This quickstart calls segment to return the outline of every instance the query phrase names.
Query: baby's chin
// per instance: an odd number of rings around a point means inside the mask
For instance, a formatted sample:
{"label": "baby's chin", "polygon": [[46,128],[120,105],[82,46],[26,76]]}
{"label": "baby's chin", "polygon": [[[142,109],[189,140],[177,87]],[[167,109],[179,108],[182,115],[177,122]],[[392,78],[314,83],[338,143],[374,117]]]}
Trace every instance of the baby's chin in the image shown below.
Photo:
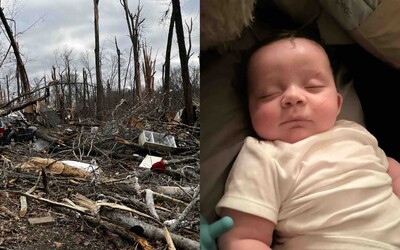
{"label": "baby's chin", "polygon": [[305,132],[301,132],[299,133],[287,134],[283,136],[273,138],[263,138],[263,139],[271,141],[280,141],[293,144],[303,140],[313,135],[313,133],[307,133],[309,132],[303,133]]}
{"label": "baby's chin", "polygon": [[279,140],[288,143],[292,143],[290,144],[296,143],[310,137],[324,132],[328,130],[327,129],[323,129],[315,131],[316,130],[306,130],[300,129],[297,131],[290,131],[293,133],[288,133],[280,137],[275,139],[275,140]]}

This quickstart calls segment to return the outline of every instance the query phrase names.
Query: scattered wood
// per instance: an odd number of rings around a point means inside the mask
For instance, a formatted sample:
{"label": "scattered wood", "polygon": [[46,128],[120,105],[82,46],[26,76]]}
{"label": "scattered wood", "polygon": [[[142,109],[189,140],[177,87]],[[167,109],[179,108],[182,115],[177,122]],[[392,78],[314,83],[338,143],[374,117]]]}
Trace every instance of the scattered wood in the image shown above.
{"label": "scattered wood", "polygon": [[25,162],[18,166],[17,167],[22,169],[27,170],[39,171],[43,169],[47,172],[54,174],[61,174],[59,175],[78,177],[85,178],[91,175],[92,173],[88,171],[81,169],[66,163],[49,158],[44,158],[34,157],[29,160],[30,161]]}
{"label": "scattered wood", "polygon": [[189,187],[171,186],[160,186],[157,188],[157,192],[166,195],[187,195],[189,196],[193,194],[194,192],[193,188]]}
{"label": "scattered wood", "polygon": [[146,203],[151,214],[158,220],[160,220],[160,219],[155,209],[154,204],[153,193],[150,189],[146,189],[145,191],[146,195]]}
{"label": "scattered wood", "polygon": [[50,89],[46,88],[46,93],[45,95],[38,98],[34,100],[28,101],[15,107],[10,108],[1,112],[0,111],[0,116],[5,116],[11,113],[16,111],[21,110],[29,106],[31,106],[45,99],[49,96],[49,90]]}
{"label": "scattered wood", "polygon": [[[136,226],[141,226],[144,230],[144,234],[146,237],[161,240],[166,241],[163,230],[159,228],[144,222],[136,219],[131,216],[122,213],[117,211],[104,211],[102,215],[117,223],[130,228]],[[186,238],[176,234],[170,233],[171,237],[173,241],[176,246],[182,249],[192,250],[196,249],[197,250],[201,248],[199,242]]]}
{"label": "scattered wood", "polygon": [[14,213],[10,211],[7,207],[3,206],[0,206],[0,212],[5,213],[5,215],[6,215],[11,218],[14,218],[15,220],[19,220],[18,216]]}
{"label": "scattered wood", "polygon": [[[108,196],[107,196],[108,198],[120,200],[122,202],[126,204],[129,204],[134,205],[134,206],[139,208],[144,211],[147,211],[147,205],[139,200],[122,196],[118,194],[114,194],[114,196],[115,198]],[[158,210],[157,213],[162,221],[168,216],[167,212]]]}
{"label": "scattered wood", "polygon": [[174,250],[176,249],[173,242],[171,235],[166,227],[163,228],[164,232],[164,233],[168,247],[169,250]]}
{"label": "scattered wood", "polygon": [[[82,218],[87,221],[88,221],[96,226],[100,226],[105,228],[111,232],[115,233],[130,240],[139,244],[143,250],[152,250],[154,249],[148,241],[144,238],[138,235],[127,228],[113,223],[109,221],[107,221],[107,218],[93,217],[89,215],[81,214]],[[64,208],[57,208],[64,213],[73,216],[76,214],[71,213],[71,211]]]}
{"label": "scattered wood", "polygon": [[177,229],[185,218],[186,218],[188,214],[193,208],[200,199],[200,186],[199,186],[195,189],[195,193],[193,199],[189,204],[179,216],[176,220],[173,220],[173,222],[169,227],[171,231],[176,231]]}
{"label": "scattered wood", "polygon": [[[157,220],[161,222],[159,217],[156,211],[154,204],[153,193],[150,189],[147,189],[145,190],[146,194],[146,203],[148,207],[150,212]],[[172,250],[176,249],[175,248],[173,241],[169,232],[167,228],[164,225],[163,230],[167,245],[168,245],[168,249]]]}
{"label": "scattered wood", "polygon": [[82,213],[90,215],[89,214],[91,213],[89,213],[87,208],[80,207],[63,203],[58,202],[54,201],[44,198],[33,195],[26,193],[20,193],[20,195],[24,195],[30,198],[31,198],[48,203],[49,204],[57,206],[66,208]]}
{"label": "scattered wood", "polygon": [[100,206],[104,206],[112,208],[116,208],[117,209],[126,211],[131,212],[144,217],[148,219],[149,219],[153,220],[153,221],[158,222],[157,220],[154,220],[153,219],[152,217],[144,213],[140,212],[136,210],[123,205],[116,204],[105,202],[99,202],[101,203],[96,203]]}
{"label": "scattered wood", "polygon": [[133,232],[132,232],[126,228],[123,227],[100,219],[96,219],[92,217],[84,215],[83,217],[84,219],[96,224],[100,225],[104,227],[108,230],[112,232],[116,233],[126,238],[131,240],[131,241],[139,243],[143,250],[152,250],[153,248],[145,238],[139,236]]}
{"label": "scattered wood", "polygon": [[[156,114],[160,108],[149,105],[137,105],[138,111],[124,112],[125,104],[115,107],[114,120],[106,123],[88,119],[81,119],[51,127],[45,127],[34,124],[39,127],[37,135],[40,141],[47,142],[41,147],[35,147],[36,143],[18,143],[12,146],[0,146],[0,204],[5,208],[0,217],[0,232],[3,228],[4,220],[10,220],[23,226],[30,222],[18,218],[37,218],[52,216],[57,222],[61,217],[63,224],[79,225],[79,220],[84,219],[81,228],[91,224],[93,232],[105,234],[103,238],[118,249],[128,248],[127,241],[134,242],[139,249],[199,249],[199,206],[194,197],[200,176],[199,151],[200,144],[199,139],[200,131],[198,126],[188,126],[177,122],[171,123],[161,119],[164,113]],[[139,146],[138,138],[143,129],[174,135],[177,148],[172,153]],[[168,168],[164,173],[158,173],[139,167],[146,155],[158,156]],[[65,161],[74,161],[88,164],[97,163],[99,171],[71,171]],[[153,198],[151,213],[145,202],[146,190],[150,190]],[[52,247],[56,247],[56,241],[62,249],[68,246],[62,240],[52,240]],[[164,221],[179,221],[174,232]],[[134,218],[138,223],[126,223],[127,218]],[[119,220],[107,215],[120,214]],[[139,124],[141,126],[127,126],[128,122]],[[93,132],[92,125],[98,128]],[[141,120],[130,119],[134,116]],[[144,239],[148,244],[139,242]],[[55,223],[54,227],[59,227],[59,223]]]}
{"label": "scattered wood", "polygon": [[27,204],[27,200],[25,196],[20,196],[20,202],[21,206],[19,216],[21,217],[25,217],[26,213],[27,213],[27,209],[28,205]]}
{"label": "scattered wood", "polygon": [[28,221],[31,225],[40,224],[53,223],[55,221],[53,217],[51,216],[45,216],[47,217],[42,217],[28,218]]}
{"label": "scattered wood", "polygon": [[38,129],[36,133],[36,136],[52,143],[54,143],[60,145],[66,146],[66,145],[63,140],[57,137],[55,137],[51,135],[47,134],[43,131],[39,129]]}
{"label": "scattered wood", "polygon": [[188,204],[187,203],[177,199],[171,197],[166,195],[155,192],[153,192],[153,195],[157,197],[155,198],[159,198],[158,199],[174,203],[175,204],[185,207],[187,207]]}

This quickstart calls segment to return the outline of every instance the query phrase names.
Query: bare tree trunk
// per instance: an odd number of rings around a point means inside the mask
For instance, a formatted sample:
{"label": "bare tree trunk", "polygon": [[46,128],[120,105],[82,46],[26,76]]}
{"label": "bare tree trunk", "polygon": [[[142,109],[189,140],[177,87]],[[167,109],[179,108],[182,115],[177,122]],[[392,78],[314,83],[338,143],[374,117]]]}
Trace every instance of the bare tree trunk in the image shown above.
{"label": "bare tree trunk", "polygon": [[9,102],[10,101],[10,97],[9,84],[9,79],[8,75],[6,75],[6,79],[7,93],[7,100],[5,101]]}
{"label": "bare tree trunk", "polygon": [[172,11],[171,15],[169,28],[167,41],[166,54],[165,62],[164,66],[164,81],[163,85],[164,97],[163,101],[165,108],[169,108],[171,104],[170,99],[170,60],[172,43],[174,26],[174,11]]}
{"label": "bare tree trunk", "polygon": [[[17,87],[17,96],[21,96],[22,95],[20,80],[20,76],[18,66],[17,64],[15,76],[16,77]],[[20,99],[18,102],[22,102]]]}
{"label": "bare tree trunk", "polygon": [[0,83],[0,104],[2,104],[5,100],[5,89],[4,91],[2,87]]}
{"label": "bare tree trunk", "polygon": [[140,71],[140,65],[139,52],[140,48],[139,47],[139,36],[140,24],[144,21],[139,21],[140,13],[141,9],[140,5],[140,1],[139,0],[137,12],[134,17],[131,14],[131,22],[134,23],[133,29],[134,39],[133,43],[134,61],[135,67],[134,76],[136,83],[136,92],[139,102],[142,98],[141,86]]}
{"label": "bare tree trunk", "polygon": [[176,31],[178,42],[179,51],[181,66],[182,81],[184,93],[185,115],[186,121],[188,125],[194,125],[194,115],[192,101],[192,90],[190,80],[188,64],[188,58],[185,46],[185,41],[183,29],[181,13],[180,6],[180,0],[172,0],[173,6],[174,18],[175,16]]}
{"label": "bare tree trunk", "polygon": [[[50,102],[50,98],[51,97],[45,99],[45,105],[48,106],[49,106]],[[47,80],[46,82],[46,78],[44,75],[44,81],[45,87],[47,85],[50,91],[50,83],[46,84]]]}
{"label": "bare tree trunk", "polygon": [[188,44],[189,46],[187,50],[187,58],[188,62],[190,58],[193,54],[191,51],[192,45],[191,34],[193,30],[193,20],[191,17],[190,22],[190,26],[186,21],[185,24],[187,28],[188,34]]}
{"label": "bare tree trunk", "polygon": [[86,87],[84,91],[86,91],[86,99],[87,103],[86,107],[90,110],[93,110],[93,104],[92,100],[94,99],[94,94],[91,95],[90,93],[94,93],[93,88],[92,70],[90,64],[89,54],[87,52],[83,54],[82,53],[81,60],[84,67],[86,75]]}
{"label": "bare tree trunk", "polygon": [[[55,87],[54,85],[56,94],[55,106],[59,108],[60,112],[60,119],[64,121],[65,116],[65,112],[64,97],[62,93],[60,85],[62,84],[62,79],[61,77],[60,84],[56,84]],[[54,65],[52,68],[52,78],[53,82],[56,82],[56,69]]]}
{"label": "bare tree trunk", "polygon": [[66,112],[65,95],[65,86],[63,78],[62,73],[59,73],[60,79],[60,83],[61,84],[57,85],[58,96],[60,106],[59,107],[60,112],[60,116],[63,122],[65,120],[66,116]]}
{"label": "bare tree trunk", "polygon": [[80,103],[78,84],[78,78],[77,71],[75,68],[74,73],[74,80],[75,98],[74,102],[75,106],[74,104],[76,110],[78,110],[78,103]]}
{"label": "bare tree trunk", "polygon": [[71,111],[72,107],[72,90],[71,71],[71,60],[70,56],[72,52],[72,50],[68,51],[66,50],[64,53],[64,61],[66,69],[66,82],[68,90],[67,97],[67,106]]}
{"label": "bare tree trunk", "polygon": [[111,104],[112,99],[111,97],[112,91],[111,86],[110,79],[108,79],[106,85],[106,92],[105,90],[106,94],[105,99],[106,99],[106,103],[113,105],[114,104]]}
{"label": "bare tree trunk", "polygon": [[[14,37],[3,12],[3,8],[0,8],[0,18],[6,30],[6,32],[10,40],[17,62],[17,72],[19,72],[23,85],[23,89],[24,93],[29,93],[30,91],[30,86],[28,77],[23,63],[19,52],[18,45],[14,38]],[[32,97],[29,94],[28,98]]]}
{"label": "bare tree trunk", "polygon": [[[60,100],[59,97],[60,93],[59,92],[59,87],[57,83],[54,87],[55,93],[56,93],[56,97],[54,101],[54,107],[59,108],[60,104],[59,105]],[[53,64],[51,71],[51,75],[52,81],[56,82],[56,69],[54,65]]]}
{"label": "bare tree trunk", "polygon": [[84,67],[83,69],[83,97],[82,106],[83,106],[82,108],[85,113],[86,113],[87,109],[85,108],[88,106],[87,99],[89,99],[89,98],[86,94],[87,92],[88,96],[90,94],[86,91],[88,88],[87,73]]}
{"label": "bare tree trunk", "polygon": [[[124,93],[126,86],[127,81],[129,72],[131,62],[132,54],[133,49],[131,47],[129,55],[128,62],[125,73],[123,89],[122,97],[124,98]],[[135,102],[134,93],[133,96],[132,102],[134,103]],[[134,90],[132,87],[132,92],[134,92]]]}
{"label": "bare tree trunk", "polygon": [[94,8],[95,30],[95,48],[96,78],[97,93],[96,104],[96,115],[97,119],[101,120],[102,119],[101,112],[103,108],[103,99],[104,93],[103,95],[104,90],[102,85],[101,72],[100,52],[99,43],[99,21],[98,8],[99,0],[93,0],[94,4]]}
{"label": "bare tree trunk", "polygon": [[120,57],[121,55],[120,50],[118,46],[116,36],[115,39],[115,44],[117,53],[118,67],[118,94],[119,98],[121,94],[121,61]]}
{"label": "bare tree trunk", "polygon": [[126,18],[130,37],[133,49],[134,59],[134,75],[136,90],[136,95],[139,101],[142,99],[141,86],[140,71],[139,44],[140,43],[139,38],[141,25],[145,19],[140,19],[140,13],[142,8],[139,0],[137,11],[135,15],[130,12],[127,0],[122,0],[121,3],[125,11]]}

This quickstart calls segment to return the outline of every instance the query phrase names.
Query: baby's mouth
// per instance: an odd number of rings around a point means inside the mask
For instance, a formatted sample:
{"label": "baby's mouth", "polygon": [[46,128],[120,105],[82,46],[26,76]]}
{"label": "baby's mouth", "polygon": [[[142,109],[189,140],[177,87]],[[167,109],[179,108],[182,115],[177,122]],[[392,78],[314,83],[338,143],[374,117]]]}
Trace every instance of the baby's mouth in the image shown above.
{"label": "baby's mouth", "polygon": [[291,118],[290,118],[281,123],[282,124],[292,123],[301,122],[307,122],[310,120],[304,117],[293,117]]}

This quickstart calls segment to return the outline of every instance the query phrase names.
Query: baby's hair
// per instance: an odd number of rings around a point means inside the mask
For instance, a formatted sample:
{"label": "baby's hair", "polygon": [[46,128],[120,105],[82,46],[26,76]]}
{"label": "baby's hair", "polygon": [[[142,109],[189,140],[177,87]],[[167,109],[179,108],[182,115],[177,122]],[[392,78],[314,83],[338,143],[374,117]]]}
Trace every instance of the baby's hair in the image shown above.
{"label": "baby's hair", "polygon": [[254,46],[250,48],[244,57],[244,63],[247,67],[249,61],[252,55],[259,49],[265,46],[273,43],[280,40],[287,39],[291,40],[292,42],[297,38],[304,38],[313,41],[317,44],[323,48],[325,47],[319,39],[309,33],[304,32],[301,30],[290,30],[286,31],[287,30],[277,33],[273,34],[265,39],[256,42]]}
{"label": "baby's hair", "polygon": [[246,90],[247,92],[248,78],[248,65],[251,58],[253,54],[261,48],[265,46],[273,43],[277,41],[285,39],[289,39],[294,47],[295,45],[294,40],[297,38],[304,38],[314,42],[323,49],[325,49],[325,45],[319,40],[319,37],[317,37],[311,33],[301,30],[285,30],[280,32],[272,34],[265,39],[259,41],[244,54],[242,62],[241,71],[241,80],[244,84]]}
{"label": "baby's hair", "polygon": [[311,33],[300,30],[285,30],[280,32],[272,34],[272,35],[255,43],[255,45],[248,50],[247,55],[247,59],[246,66],[248,62],[248,61],[253,54],[260,48],[273,43],[273,42],[285,39],[293,40],[297,38],[304,38],[313,41],[319,45],[319,46],[324,47],[322,43],[316,36],[311,34]]}

